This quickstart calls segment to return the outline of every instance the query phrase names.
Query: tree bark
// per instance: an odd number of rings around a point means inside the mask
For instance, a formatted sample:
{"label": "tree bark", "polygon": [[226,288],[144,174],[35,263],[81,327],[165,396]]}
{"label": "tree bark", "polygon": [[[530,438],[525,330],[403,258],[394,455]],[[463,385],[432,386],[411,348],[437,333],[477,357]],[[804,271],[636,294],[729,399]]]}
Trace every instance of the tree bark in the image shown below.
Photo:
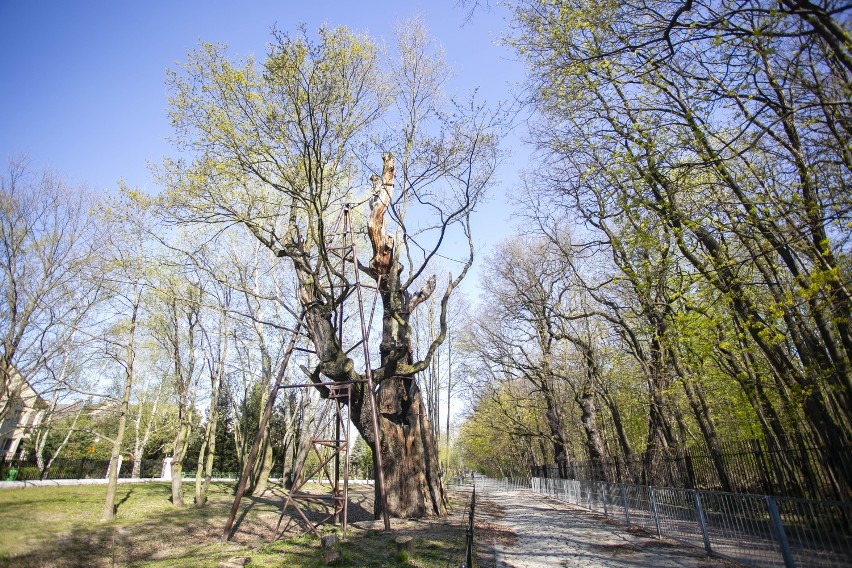
{"label": "tree bark", "polygon": [[293,478],[288,481],[288,488],[293,486],[298,485],[304,475],[304,465],[311,447],[311,442],[316,408],[314,403],[314,399],[311,395],[311,391],[306,391],[304,396],[299,403],[299,411],[300,415],[298,432],[294,437],[294,446],[292,464]]}
{"label": "tree bark", "polygon": [[[199,322],[198,303],[190,304],[182,314],[176,296],[169,299],[170,319],[169,340],[171,344],[176,385],[178,392],[178,426],[173,445],[172,476],[172,506],[179,507],[184,505],[182,486],[182,474],[183,462],[187,452],[192,425],[196,382],[194,378],[195,362],[195,333]],[[187,326],[186,331],[187,361],[184,365],[182,354],[183,331],[179,323],[181,315],[186,318]]]}
{"label": "tree bark", "polygon": [[[374,253],[369,265],[377,276],[383,311],[383,330],[380,348],[381,364],[385,372],[379,386],[377,402],[379,418],[380,440],[376,441],[370,426],[365,428],[368,415],[363,412],[367,405],[361,405],[362,414],[356,422],[362,435],[372,449],[376,468],[376,443],[381,444],[388,511],[393,517],[418,518],[431,515],[442,516],[446,515],[446,497],[441,483],[437,447],[420,389],[415,376],[397,375],[397,369],[412,364],[409,319],[412,310],[431,295],[435,285],[433,277],[422,290],[413,296],[401,287],[400,276],[402,268],[398,258],[400,251],[394,249],[394,239],[386,233],[385,214],[392,196],[395,173],[395,160],[392,154],[384,153],[382,177],[372,177],[374,190],[368,225],[368,230]],[[378,518],[382,514],[377,483],[374,515]]]}
{"label": "tree bark", "polygon": [[143,433],[140,438],[140,429],[144,405],[140,403],[134,426],[134,445],[132,478],[139,478],[141,474],[142,461],[152,430],[152,425],[156,416],[160,400],[161,389],[164,383],[160,382],[156,389],[150,415]]}
{"label": "tree bark", "polygon": [[216,434],[218,418],[218,397],[220,389],[221,371],[217,370],[212,381],[212,390],[204,441],[199,454],[196,477],[194,502],[197,507],[202,507],[206,504],[209,485],[212,477],[213,463],[216,453]]}
{"label": "tree bark", "polygon": [[138,289],[134,297],[130,326],[128,343],[126,348],[125,381],[122,400],[119,413],[118,430],[113,445],[109,467],[107,491],[101,520],[105,521],[112,520],[115,514],[115,498],[117,489],[119,460],[124,433],[134,373],[135,353],[135,340],[137,324],[137,319],[140,301]]}
{"label": "tree bark", "polygon": [[[429,297],[436,287],[434,277],[429,280],[423,290],[413,295],[406,290],[400,280],[402,269],[399,259],[400,249],[394,247],[394,239],[387,234],[385,215],[393,193],[395,161],[392,154],[384,153],[382,177],[372,176],[373,194],[367,228],[374,253],[367,267],[358,266],[376,280],[383,311],[382,336],[380,347],[380,367],[372,372],[378,385],[377,393],[379,440],[374,436],[369,392],[363,383],[354,386],[350,403],[353,423],[372,450],[375,466],[377,462],[376,444],[380,444],[389,515],[405,518],[446,515],[446,499],[441,482],[436,445],[423,398],[415,377],[418,371],[427,366],[434,349],[430,350],[424,363],[415,367],[412,358],[409,318],[414,308]],[[307,269],[308,263],[298,256],[293,259],[299,281],[299,298],[305,309],[305,321],[320,364],[308,374],[314,382],[319,382],[321,375],[337,380],[363,379],[354,369],[354,363],[343,351],[332,323],[333,310],[314,284],[314,275]],[[379,518],[383,511],[377,482],[374,514]],[[329,396],[327,387],[318,387],[322,396]],[[443,316],[450,288],[444,298],[442,308]],[[445,320],[442,320],[441,342],[445,333]]]}
{"label": "tree bark", "polygon": [[261,459],[258,460],[258,469],[254,485],[250,493],[254,496],[261,496],[266,492],[269,477],[275,464],[270,439],[269,426],[267,426],[267,431],[264,437],[264,443],[262,449]]}

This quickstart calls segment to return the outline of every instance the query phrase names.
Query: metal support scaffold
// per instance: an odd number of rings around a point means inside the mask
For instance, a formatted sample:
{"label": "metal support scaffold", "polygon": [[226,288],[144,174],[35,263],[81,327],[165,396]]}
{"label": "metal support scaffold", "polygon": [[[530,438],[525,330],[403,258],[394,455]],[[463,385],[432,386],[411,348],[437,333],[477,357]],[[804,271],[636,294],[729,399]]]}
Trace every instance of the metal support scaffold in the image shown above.
{"label": "metal support scaffold", "polygon": [[[287,512],[291,507],[302,522],[305,529],[319,537],[318,527],[330,521],[340,525],[345,537],[348,521],[348,491],[351,415],[349,403],[351,394],[352,384],[328,383],[329,395],[317,421],[310,442],[311,446],[309,450],[316,458],[316,463],[311,471],[305,472],[306,460],[299,465],[294,473],[294,480],[281,511],[278,523],[278,534],[286,532],[297,518],[291,516],[282,530],[281,524]],[[320,480],[328,482],[332,489],[331,495],[321,495],[303,491],[305,485],[311,481],[319,473]],[[325,510],[318,519],[312,521],[305,509],[305,504],[318,504]],[[343,468],[343,479],[341,480],[341,460]]]}
{"label": "metal support scaffold", "polygon": [[[376,480],[383,516],[385,530],[390,531],[378,422],[376,394],[373,382],[369,348],[369,339],[377,298],[374,297],[368,320],[364,307],[364,296],[360,279],[354,231],[351,221],[352,207],[348,204],[341,210],[325,248],[339,259],[340,295],[335,316],[339,343],[343,346],[343,326],[347,319],[344,310],[345,299],[354,291],[358,306],[357,311],[360,321],[360,340],[345,353],[350,352],[361,345],[363,350],[366,378],[361,380],[281,385],[291,354],[295,347],[299,326],[295,330],[274,386],[271,390],[255,441],[244,468],[231,511],[222,536],[222,542],[229,540],[232,535],[234,520],[250,474],[254,467],[261,441],[279,389],[304,389],[325,388],[328,393],[311,438],[309,452],[315,452],[318,461],[311,472],[305,473],[306,460],[298,464],[278,522],[279,535],[300,519],[306,530],[319,536],[318,527],[329,521],[340,524],[345,537],[348,521],[349,452],[351,447],[351,398],[354,385],[364,384],[364,395],[369,397],[373,435],[375,441]],[[305,485],[317,474],[322,474],[331,487],[331,495],[320,495],[303,491]],[[315,521],[310,520],[305,507],[308,502],[321,504],[324,511]],[[282,530],[281,523],[291,507],[298,516],[290,518]],[[354,272],[354,287],[345,277],[349,264]],[[332,295],[336,292],[332,283]]]}

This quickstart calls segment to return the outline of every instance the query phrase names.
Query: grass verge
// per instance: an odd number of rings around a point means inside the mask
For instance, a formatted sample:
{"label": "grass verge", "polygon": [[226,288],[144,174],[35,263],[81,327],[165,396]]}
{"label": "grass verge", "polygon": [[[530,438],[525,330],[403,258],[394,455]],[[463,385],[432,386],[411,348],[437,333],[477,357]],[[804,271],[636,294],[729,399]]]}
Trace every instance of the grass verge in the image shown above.
{"label": "grass verge", "polygon": [[[273,489],[261,497],[245,497],[231,542],[220,544],[219,540],[233,499],[232,485],[216,483],[211,489],[207,506],[174,508],[170,504],[170,485],[165,483],[119,485],[117,516],[112,522],[99,522],[105,494],[105,486],[40,487],[0,491],[0,566],[21,567],[129,566],[184,567],[215,566],[234,557],[250,557],[252,567],[311,567],[326,566],[318,540],[311,535],[303,535],[299,526],[275,540],[283,496],[281,489]],[[464,550],[464,531],[459,506],[456,514],[444,519],[417,521],[394,520],[392,534],[351,526],[346,537],[339,545],[340,558],[335,566],[444,568],[458,565]],[[353,506],[363,512],[372,508],[371,487],[349,489]],[[413,536],[415,548],[411,554],[398,554],[393,541],[399,535]]]}

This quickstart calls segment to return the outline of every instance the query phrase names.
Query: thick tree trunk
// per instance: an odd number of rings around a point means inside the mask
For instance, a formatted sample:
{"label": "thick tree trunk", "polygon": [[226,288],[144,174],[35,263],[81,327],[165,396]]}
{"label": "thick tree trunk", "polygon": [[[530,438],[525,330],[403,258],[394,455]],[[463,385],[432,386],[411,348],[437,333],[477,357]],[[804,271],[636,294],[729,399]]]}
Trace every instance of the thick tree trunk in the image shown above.
{"label": "thick tree trunk", "polygon": [[597,425],[597,411],[596,398],[594,390],[590,384],[585,384],[578,402],[581,408],[581,420],[587,439],[587,448],[590,460],[595,461],[600,461],[606,457],[606,452],[603,440]]}
{"label": "thick tree trunk", "polygon": [[[378,279],[383,312],[382,342],[380,346],[381,362],[385,375],[380,382],[377,400],[380,438],[388,513],[393,516],[404,518],[446,515],[446,499],[441,481],[434,431],[430,425],[423,398],[415,376],[396,376],[394,370],[401,366],[410,365],[412,354],[408,321],[413,309],[434,291],[434,278],[430,280],[421,292],[412,296],[401,286],[400,277],[399,247],[394,248],[394,239],[386,233],[385,213],[391,201],[395,172],[395,161],[392,154],[383,154],[382,177],[373,176],[373,196],[368,224],[368,230],[373,251],[369,266]],[[359,431],[373,451],[374,466],[378,467],[376,441],[372,429],[368,395],[362,389],[361,404],[353,406],[353,414],[359,414],[355,421]],[[382,512],[377,482],[374,514],[378,519]]]}
{"label": "thick tree trunk", "polygon": [[568,470],[568,464],[569,460],[568,451],[568,442],[560,403],[548,383],[545,382],[540,386],[546,403],[546,411],[545,415],[547,424],[550,430],[551,439],[555,461],[559,471],[559,477],[564,478],[569,477]]}
{"label": "thick tree trunk", "polygon": [[579,338],[571,338],[572,342],[582,351],[586,377],[579,394],[574,396],[581,410],[581,422],[586,435],[588,456],[593,468],[591,473],[592,479],[603,479],[603,471],[602,462],[606,457],[606,448],[597,423],[597,390],[596,386],[600,381],[600,373],[591,340],[586,341]]}
{"label": "thick tree trunk", "polygon": [[[393,377],[386,379],[381,383],[377,397],[382,456],[389,515],[401,518],[420,518],[430,516],[444,516],[446,512],[446,496],[441,483],[437,449],[421,392],[414,379]],[[359,431],[373,452],[375,468],[375,443],[369,409],[369,401],[361,407],[355,422]],[[377,485],[374,514],[378,520],[382,514]]]}
{"label": "thick tree trunk", "polygon": [[[376,281],[383,311],[379,369],[373,371],[378,388],[377,396],[379,441],[374,434],[370,396],[365,384],[359,382],[354,387],[350,404],[352,419],[361,435],[373,450],[374,464],[379,460],[375,445],[380,444],[389,515],[404,518],[446,514],[445,497],[441,482],[436,445],[423,398],[414,376],[426,367],[439,341],[435,341],[424,361],[415,368],[412,361],[409,319],[411,312],[434,291],[436,281],[432,277],[422,291],[411,295],[401,282],[400,247],[394,247],[394,238],[388,235],[384,217],[390,203],[394,180],[394,157],[385,153],[382,177],[373,176],[373,196],[367,229],[374,252],[367,268],[359,263],[357,269],[367,273]],[[299,283],[298,297],[305,310],[304,321],[315,349],[318,364],[307,372],[311,380],[318,384],[322,376],[338,381],[364,379],[355,369],[355,363],[343,350],[335,324],[341,325],[335,315],[336,306],[330,300],[333,295],[318,289],[308,254],[296,249],[283,252],[292,259]],[[383,514],[378,482],[375,516]],[[321,396],[328,397],[329,388],[318,385]],[[442,319],[441,342],[444,336],[446,321]],[[442,318],[449,292],[449,288],[442,304]]]}
{"label": "thick tree trunk", "polygon": [[679,442],[673,427],[668,398],[672,382],[670,370],[664,363],[666,359],[665,347],[661,340],[665,336],[666,328],[661,317],[651,317],[650,320],[655,330],[655,337],[651,340],[649,359],[646,364],[646,377],[648,382],[649,410],[647,447],[643,466],[643,476],[647,485],[661,485],[670,482],[665,479],[667,473],[663,466],[664,450],[679,447]]}

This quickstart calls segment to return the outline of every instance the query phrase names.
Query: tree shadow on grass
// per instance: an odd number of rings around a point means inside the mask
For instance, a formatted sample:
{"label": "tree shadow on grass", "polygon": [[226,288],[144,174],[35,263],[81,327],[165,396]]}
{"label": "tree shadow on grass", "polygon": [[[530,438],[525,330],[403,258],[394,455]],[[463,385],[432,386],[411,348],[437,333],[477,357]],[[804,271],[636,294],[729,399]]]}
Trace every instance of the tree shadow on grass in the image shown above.
{"label": "tree shadow on grass", "polygon": [[[158,507],[147,511],[135,508],[135,503],[150,493],[149,503],[165,502],[167,487],[162,493],[138,490],[131,496],[129,492],[122,498],[124,514],[109,523],[80,522],[64,533],[47,537],[34,549],[14,557],[0,558],[0,566],[22,567],[135,566],[162,561],[171,566],[213,566],[234,556],[254,556],[258,561],[266,555],[274,564],[298,567],[320,566],[321,546],[313,536],[289,532],[276,541],[276,526],[285,496],[268,493],[259,498],[247,497],[241,529],[230,544],[222,545],[219,541],[232,503],[233,495],[218,494],[203,508],[187,507],[176,509]],[[401,533],[415,538],[413,559],[423,559],[422,565],[432,567],[451,565],[462,559],[464,550],[464,528],[460,518],[419,522],[393,520],[394,533],[358,529],[351,525],[341,546],[344,566],[396,566],[396,548],[393,539]],[[372,506],[371,496],[361,499],[350,493],[350,521],[356,516],[372,517],[367,508]]]}
{"label": "tree shadow on grass", "polygon": [[[125,523],[119,518],[113,522],[98,524],[77,524],[68,532],[43,541],[34,550],[0,560],[0,566],[25,567],[43,567],[124,566],[152,560],[161,560],[191,556],[199,562],[195,565],[207,565],[228,556],[241,547],[219,547],[215,533],[221,534],[227,509],[224,503],[215,503],[205,510],[188,507],[177,509],[158,510],[149,518]],[[129,499],[129,493],[122,501]]]}
{"label": "tree shadow on grass", "polygon": [[134,487],[130,486],[127,491],[123,498],[116,502],[114,507],[114,511],[117,512],[122,505],[127,502],[130,497],[133,493],[133,488]]}

